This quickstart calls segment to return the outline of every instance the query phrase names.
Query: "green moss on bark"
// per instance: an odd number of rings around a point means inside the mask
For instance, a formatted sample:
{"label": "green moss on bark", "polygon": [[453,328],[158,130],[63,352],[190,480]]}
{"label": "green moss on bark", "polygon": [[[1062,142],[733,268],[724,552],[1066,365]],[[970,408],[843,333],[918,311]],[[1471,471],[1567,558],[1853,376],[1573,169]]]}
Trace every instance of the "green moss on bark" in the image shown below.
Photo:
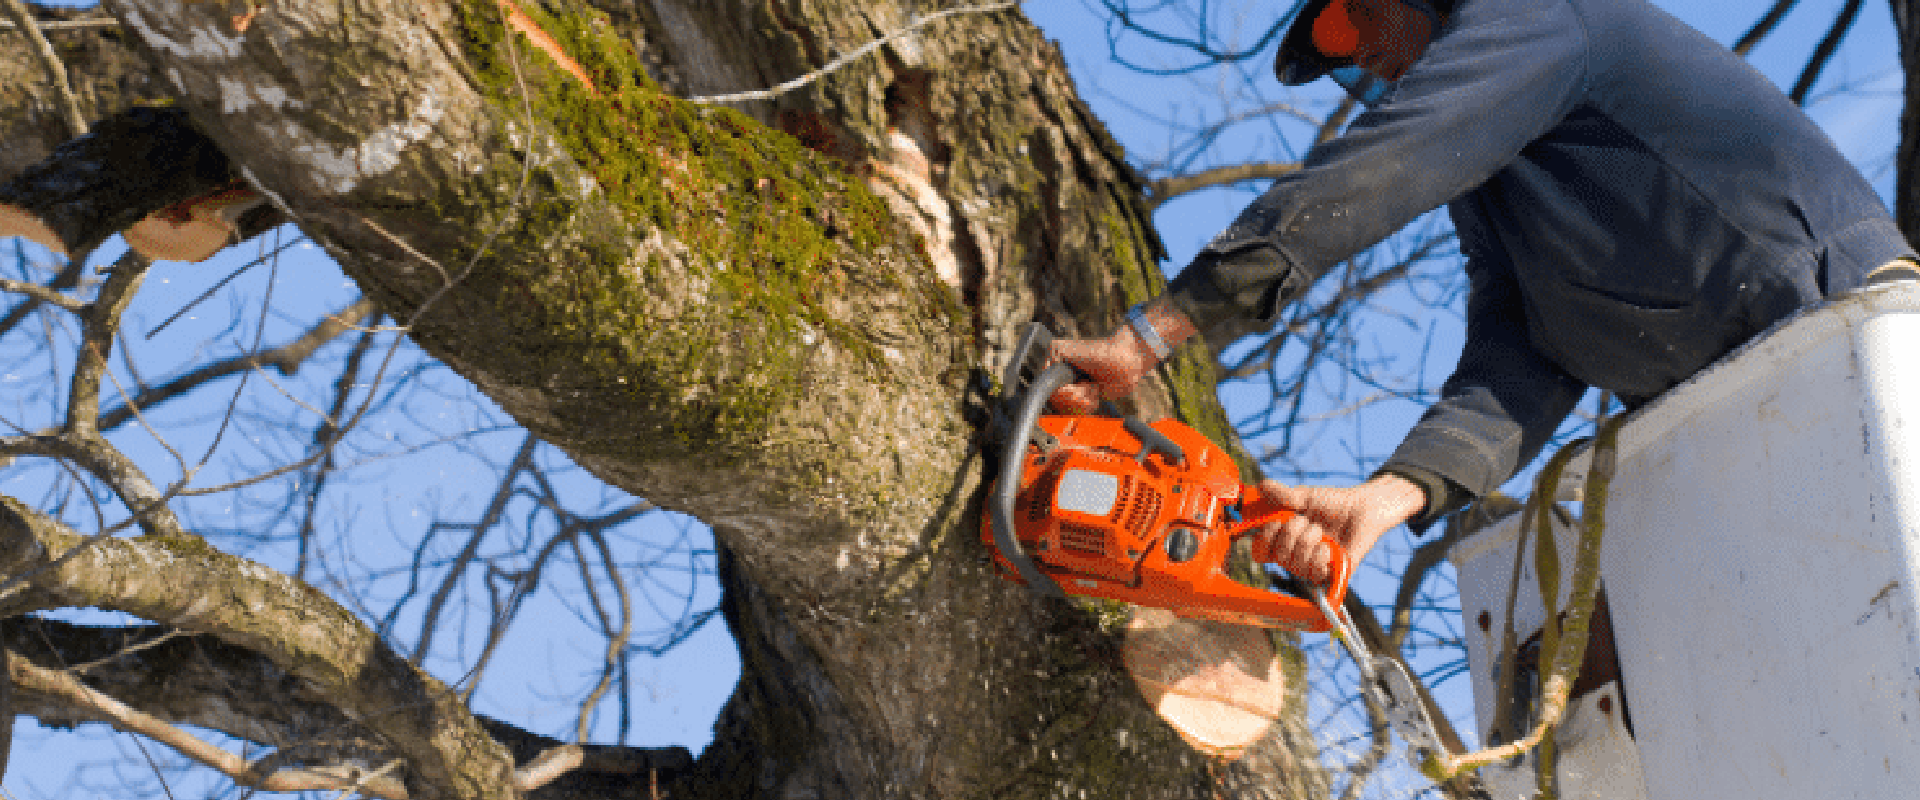
{"label": "green moss on bark", "polygon": [[[443,195],[427,213],[484,221],[478,230],[503,230],[484,250],[468,242],[475,265],[467,285],[500,296],[499,306],[538,316],[500,320],[501,325],[565,334],[562,345],[522,354],[525,371],[547,377],[551,389],[580,388],[574,414],[592,419],[557,420],[562,425],[627,421],[636,434],[600,444],[605,455],[620,459],[696,451],[718,464],[780,451],[773,422],[783,412],[808,405],[813,361],[823,347],[837,351],[836,371],[877,374],[889,369],[883,352],[843,305],[848,297],[900,297],[907,309],[931,319],[963,319],[950,296],[931,290],[920,276],[932,274],[916,239],[904,233],[886,204],[837,164],[789,136],[728,109],[696,105],[665,94],[647,78],[629,46],[598,13],[574,7],[552,15],[528,2],[522,8],[588,71],[594,86],[585,86],[504,25],[493,2],[474,2],[460,7],[467,59],[483,92],[507,120],[525,122],[510,134],[533,165],[526,179],[540,192],[600,196],[632,230],[583,230],[582,216],[564,203],[515,207],[512,188],[520,183],[521,159],[498,159],[496,196]],[[580,268],[531,272],[493,261],[495,254],[549,251],[563,247]],[[822,481],[818,467],[798,462],[782,474],[805,486]],[[538,137],[548,132],[563,158],[542,162]],[[633,229],[658,232],[637,244]]]}

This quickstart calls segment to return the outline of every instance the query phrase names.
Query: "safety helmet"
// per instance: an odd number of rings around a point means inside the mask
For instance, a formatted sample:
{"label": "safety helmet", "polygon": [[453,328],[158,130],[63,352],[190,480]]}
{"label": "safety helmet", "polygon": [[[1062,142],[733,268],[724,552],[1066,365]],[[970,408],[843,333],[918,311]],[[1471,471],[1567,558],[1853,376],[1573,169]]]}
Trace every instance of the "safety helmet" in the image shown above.
{"label": "safety helmet", "polygon": [[[1340,84],[1357,100],[1370,106],[1384,98],[1394,85],[1358,67],[1353,60],[1359,44],[1359,30],[1348,17],[1347,0],[1300,0],[1274,63],[1275,76],[1285,85],[1303,85],[1326,75]],[[1398,0],[1427,14],[1437,35],[1442,16],[1452,10],[1453,0]]]}

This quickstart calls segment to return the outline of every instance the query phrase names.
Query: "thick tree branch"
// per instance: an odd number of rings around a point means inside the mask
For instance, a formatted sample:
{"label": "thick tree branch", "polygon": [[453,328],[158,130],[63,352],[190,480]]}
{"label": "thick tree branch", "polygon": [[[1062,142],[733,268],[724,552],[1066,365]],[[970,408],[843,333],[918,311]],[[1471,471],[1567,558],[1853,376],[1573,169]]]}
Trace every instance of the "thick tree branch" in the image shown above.
{"label": "thick tree branch", "polygon": [[260,790],[284,792],[335,790],[355,788],[368,795],[393,800],[406,800],[408,791],[398,781],[379,773],[363,774],[357,769],[318,770],[314,769],[262,770],[260,763],[250,763],[238,755],[207,742],[178,727],[144,713],[87,686],[70,673],[42,668],[8,653],[10,680],[22,689],[53,696],[122,731],[140,734],[159,742],[189,758],[222,773],[239,785]]}
{"label": "thick tree branch", "polygon": [[72,551],[84,537],[8,498],[0,497],[0,573],[16,575],[37,571],[29,592],[6,600],[12,614],[35,607],[74,605],[120,610],[173,627],[210,633],[229,643],[259,652],[293,675],[307,681],[350,716],[362,722],[408,762],[407,788],[412,796],[513,797],[510,760],[448,688],[401,659],[346,610],[312,588],[259,565],[208,548],[195,537],[98,538],[67,563],[54,565],[50,554]]}
{"label": "thick tree branch", "polygon": [[[376,735],[325,701],[306,682],[253,651],[229,645],[207,635],[188,635],[156,626],[110,627],[81,626],[30,617],[17,617],[0,625],[0,640],[15,659],[47,672],[70,674],[90,692],[105,696],[165,726],[193,725],[273,748],[276,756],[249,765],[256,775],[275,774],[275,770],[304,770],[307,776],[344,778],[395,759]],[[535,800],[575,800],[595,796],[594,786],[653,774],[671,783],[692,764],[686,749],[570,745],[483,717],[480,724],[519,762],[515,781]],[[54,693],[23,686],[16,711],[54,726],[113,722],[76,692]]]}

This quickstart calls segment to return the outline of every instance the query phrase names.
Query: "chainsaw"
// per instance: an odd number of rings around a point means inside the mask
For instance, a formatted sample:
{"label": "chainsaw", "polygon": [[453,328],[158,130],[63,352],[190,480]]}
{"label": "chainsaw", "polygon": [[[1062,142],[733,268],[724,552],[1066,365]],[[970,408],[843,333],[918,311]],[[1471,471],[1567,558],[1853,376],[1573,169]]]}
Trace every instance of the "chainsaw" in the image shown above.
{"label": "chainsaw", "polygon": [[[1045,358],[1052,335],[1036,322],[1026,330],[1004,373],[1003,397],[995,409],[993,438],[1000,444],[999,468],[981,534],[1003,575],[1047,597],[1086,596],[1166,609],[1180,616],[1268,628],[1321,632],[1333,626],[1315,600],[1248,586],[1227,576],[1228,555],[1235,540],[1293,515],[1292,510],[1261,498],[1257,489],[1240,483],[1238,466],[1223,450],[1186,424],[1169,418],[1148,424],[1105,403],[1098,415],[1042,415],[1042,408],[1056,390],[1082,377],[1072,366],[1061,362],[1037,371],[1033,360]],[[1344,598],[1350,567],[1343,549],[1328,537],[1330,579],[1323,595],[1336,607]]]}

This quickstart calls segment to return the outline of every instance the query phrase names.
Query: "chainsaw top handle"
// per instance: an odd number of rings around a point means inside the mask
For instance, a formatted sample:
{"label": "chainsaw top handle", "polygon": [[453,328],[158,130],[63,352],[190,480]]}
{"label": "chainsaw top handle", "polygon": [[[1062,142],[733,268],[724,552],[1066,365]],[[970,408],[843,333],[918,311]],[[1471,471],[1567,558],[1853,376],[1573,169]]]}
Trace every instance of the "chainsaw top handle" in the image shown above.
{"label": "chainsaw top handle", "polygon": [[[1023,549],[1014,533],[1013,513],[1023,462],[1027,456],[1030,439],[1046,401],[1056,390],[1073,382],[1077,372],[1070,364],[1056,363],[1040,373],[1028,387],[1012,417],[1008,432],[1011,439],[1002,445],[998,476],[991,500],[991,509],[994,540],[1000,554],[1010,562],[1030,589],[1044,596],[1062,598],[1066,596],[1056,582],[1040,571]],[[1017,361],[1008,371],[1016,381],[1019,365]],[[1034,335],[1030,330],[1027,339]]]}

